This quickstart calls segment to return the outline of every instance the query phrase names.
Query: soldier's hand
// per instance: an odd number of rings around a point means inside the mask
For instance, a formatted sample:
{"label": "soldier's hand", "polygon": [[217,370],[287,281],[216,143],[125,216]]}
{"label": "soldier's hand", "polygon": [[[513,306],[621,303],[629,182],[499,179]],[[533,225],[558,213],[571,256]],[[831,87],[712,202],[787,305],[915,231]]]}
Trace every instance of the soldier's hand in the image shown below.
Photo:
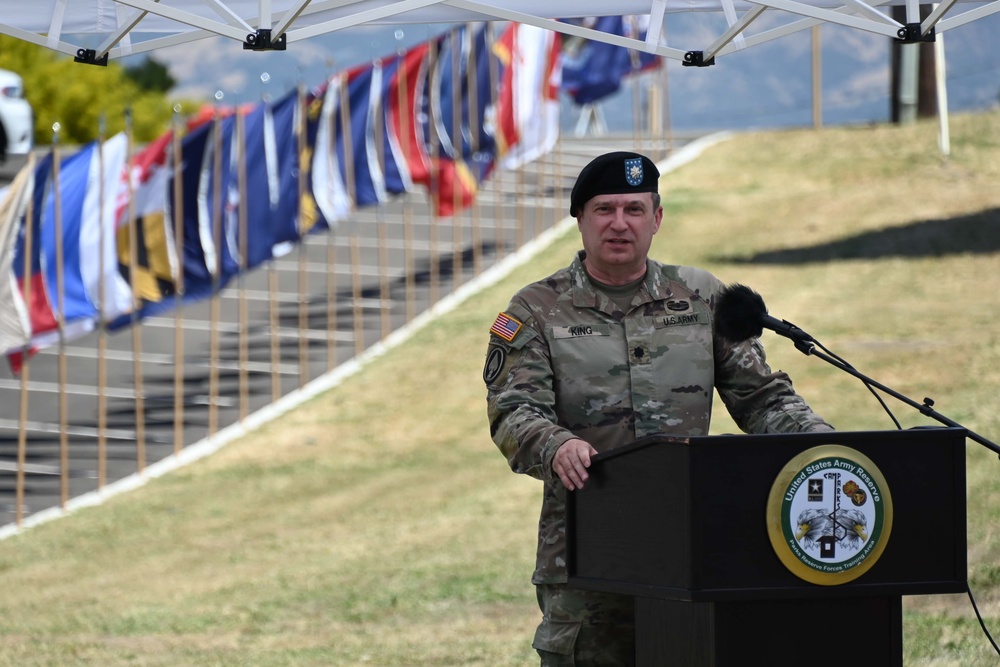
{"label": "soldier's hand", "polygon": [[597,453],[596,449],[587,442],[580,439],[570,439],[558,448],[553,458],[552,468],[563,484],[569,490],[582,489],[589,477],[587,470],[591,463],[591,457]]}

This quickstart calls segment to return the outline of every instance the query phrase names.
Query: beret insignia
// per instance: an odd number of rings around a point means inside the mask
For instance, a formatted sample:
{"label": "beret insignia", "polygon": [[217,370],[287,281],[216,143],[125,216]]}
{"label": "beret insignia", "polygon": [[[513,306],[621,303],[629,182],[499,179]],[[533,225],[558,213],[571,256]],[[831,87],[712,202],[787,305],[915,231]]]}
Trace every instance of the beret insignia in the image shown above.
{"label": "beret insignia", "polygon": [[634,158],[624,160],[626,182],[633,187],[638,186],[643,182],[644,178],[643,167],[641,158]]}

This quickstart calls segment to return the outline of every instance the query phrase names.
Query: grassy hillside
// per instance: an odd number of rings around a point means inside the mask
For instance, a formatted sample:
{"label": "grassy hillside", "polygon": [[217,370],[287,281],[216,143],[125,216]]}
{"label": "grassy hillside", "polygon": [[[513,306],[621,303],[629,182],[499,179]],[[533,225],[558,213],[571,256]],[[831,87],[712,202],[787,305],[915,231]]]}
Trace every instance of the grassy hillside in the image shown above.
{"label": "grassy hillside", "polygon": [[[511,474],[487,435],[481,373],[489,324],[517,288],[566,264],[579,244],[572,233],[529,265],[430,326],[330,392],[215,455],[125,496],[0,542],[0,665],[525,665],[535,660],[529,641],[538,616],[530,584],[539,483]],[[917,400],[931,395],[943,413],[996,441],[1000,434],[1000,114],[953,117],[951,159],[943,161],[936,148],[936,126],[839,128],[743,135],[712,149],[701,159],[663,178],[666,217],[652,254],[665,261],[702,265],[728,281],[746,282],[763,294],[773,315],[794,321],[865,373]],[[994,665],[997,661],[964,596],[906,598],[906,665]],[[970,582],[992,632],[1000,634],[1000,460],[972,442],[968,447]],[[771,365],[787,370],[815,409],[842,430],[893,428],[873,398],[858,382],[765,333]],[[904,426],[929,423],[912,409],[889,402]],[[715,431],[735,430],[720,406]]]}

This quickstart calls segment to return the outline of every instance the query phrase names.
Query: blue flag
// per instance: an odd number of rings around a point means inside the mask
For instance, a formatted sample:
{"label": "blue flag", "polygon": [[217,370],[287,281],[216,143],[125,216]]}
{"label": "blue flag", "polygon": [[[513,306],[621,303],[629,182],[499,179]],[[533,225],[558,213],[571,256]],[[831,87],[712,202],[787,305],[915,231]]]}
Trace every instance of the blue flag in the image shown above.
{"label": "blue flag", "polygon": [[[654,55],[592,40],[572,38],[566,40],[563,56],[562,88],[571,96],[576,104],[581,105],[597,101],[618,91],[624,78],[629,75],[658,65],[660,59]],[[593,29],[609,34],[645,39],[644,31],[633,35],[623,16],[605,16],[597,19]]]}
{"label": "blue flag", "polygon": [[[50,303],[57,314],[61,303],[64,322],[69,323],[79,320],[96,320],[98,311],[88,295],[81,268],[82,257],[81,253],[80,234],[83,223],[83,207],[87,192],[92,159],[98,147],[95,141],[60,162],[58,192],[51,191],[46,199],[41,228],[41,245],[46,287]],[[60,266],[62,273],[62,295],[58,294]],[[59,197],[60,219],[57,225],[56,197]],[[61,257],[57,243],[57,235],[61,236],[62,247]]]}
{"label": "blue flag", "polygon": [[[222,289],[237,271],[237,266],[228,249],[227,239],[222,234],[221,261],[213,240],[212,217],[208,209],[213,198],[212,159],[213,123],[205,123],[188,133],[181,142],[181,158],[180,184],[183,190],[182,210],[177,210],[172,196],[165,197],[166,215],[169,222],[181,217],[182,251],[180,261],[184,291],[180,301],[185,304],[211,296],[214,289]],[[133,321],[167,312],[176,306],[177,298],[170,293],[155,301],[145,301],[137,312],[117,318],[108,325],[112,331],[131,325]],[[174,193],[177,174],[171,174],[166,184],[167,193]],[[224,203],[226,194],[223,190],[220,194]],[[223,223],[217,214],[218,224]]]}

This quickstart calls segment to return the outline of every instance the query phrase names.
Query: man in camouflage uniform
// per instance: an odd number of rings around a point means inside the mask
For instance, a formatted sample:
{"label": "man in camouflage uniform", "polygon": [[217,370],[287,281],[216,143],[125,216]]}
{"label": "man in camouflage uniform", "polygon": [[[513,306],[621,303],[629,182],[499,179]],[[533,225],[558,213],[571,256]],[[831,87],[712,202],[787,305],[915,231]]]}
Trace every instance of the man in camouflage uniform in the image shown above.
{"label": "man in camouflage uniform", "polygon": [[519,291],[492,327],[485,368],[491,436],[515,472],[528,474],[544,482],[534,583],[543,617],[532,643],[544,665],[628,665],[634,654],[634,610],[632,598],[567,588],[565,517],[566,491],[583,488],[592,456],[654,434],[707,435],[715,388],[739,427],[750,433],[832,430],[794,391],[786,374],[769,369],[759,339],[734,344],[714,335],[712,317],[715,300],[724,284],[708,272],[694,268],[664,265],[646,258],[662,219],[656,167],[646,156],[619,151],[598,157],[583,169],[572,192],[570,214],[577,218],[584,248],[568,267]]}

